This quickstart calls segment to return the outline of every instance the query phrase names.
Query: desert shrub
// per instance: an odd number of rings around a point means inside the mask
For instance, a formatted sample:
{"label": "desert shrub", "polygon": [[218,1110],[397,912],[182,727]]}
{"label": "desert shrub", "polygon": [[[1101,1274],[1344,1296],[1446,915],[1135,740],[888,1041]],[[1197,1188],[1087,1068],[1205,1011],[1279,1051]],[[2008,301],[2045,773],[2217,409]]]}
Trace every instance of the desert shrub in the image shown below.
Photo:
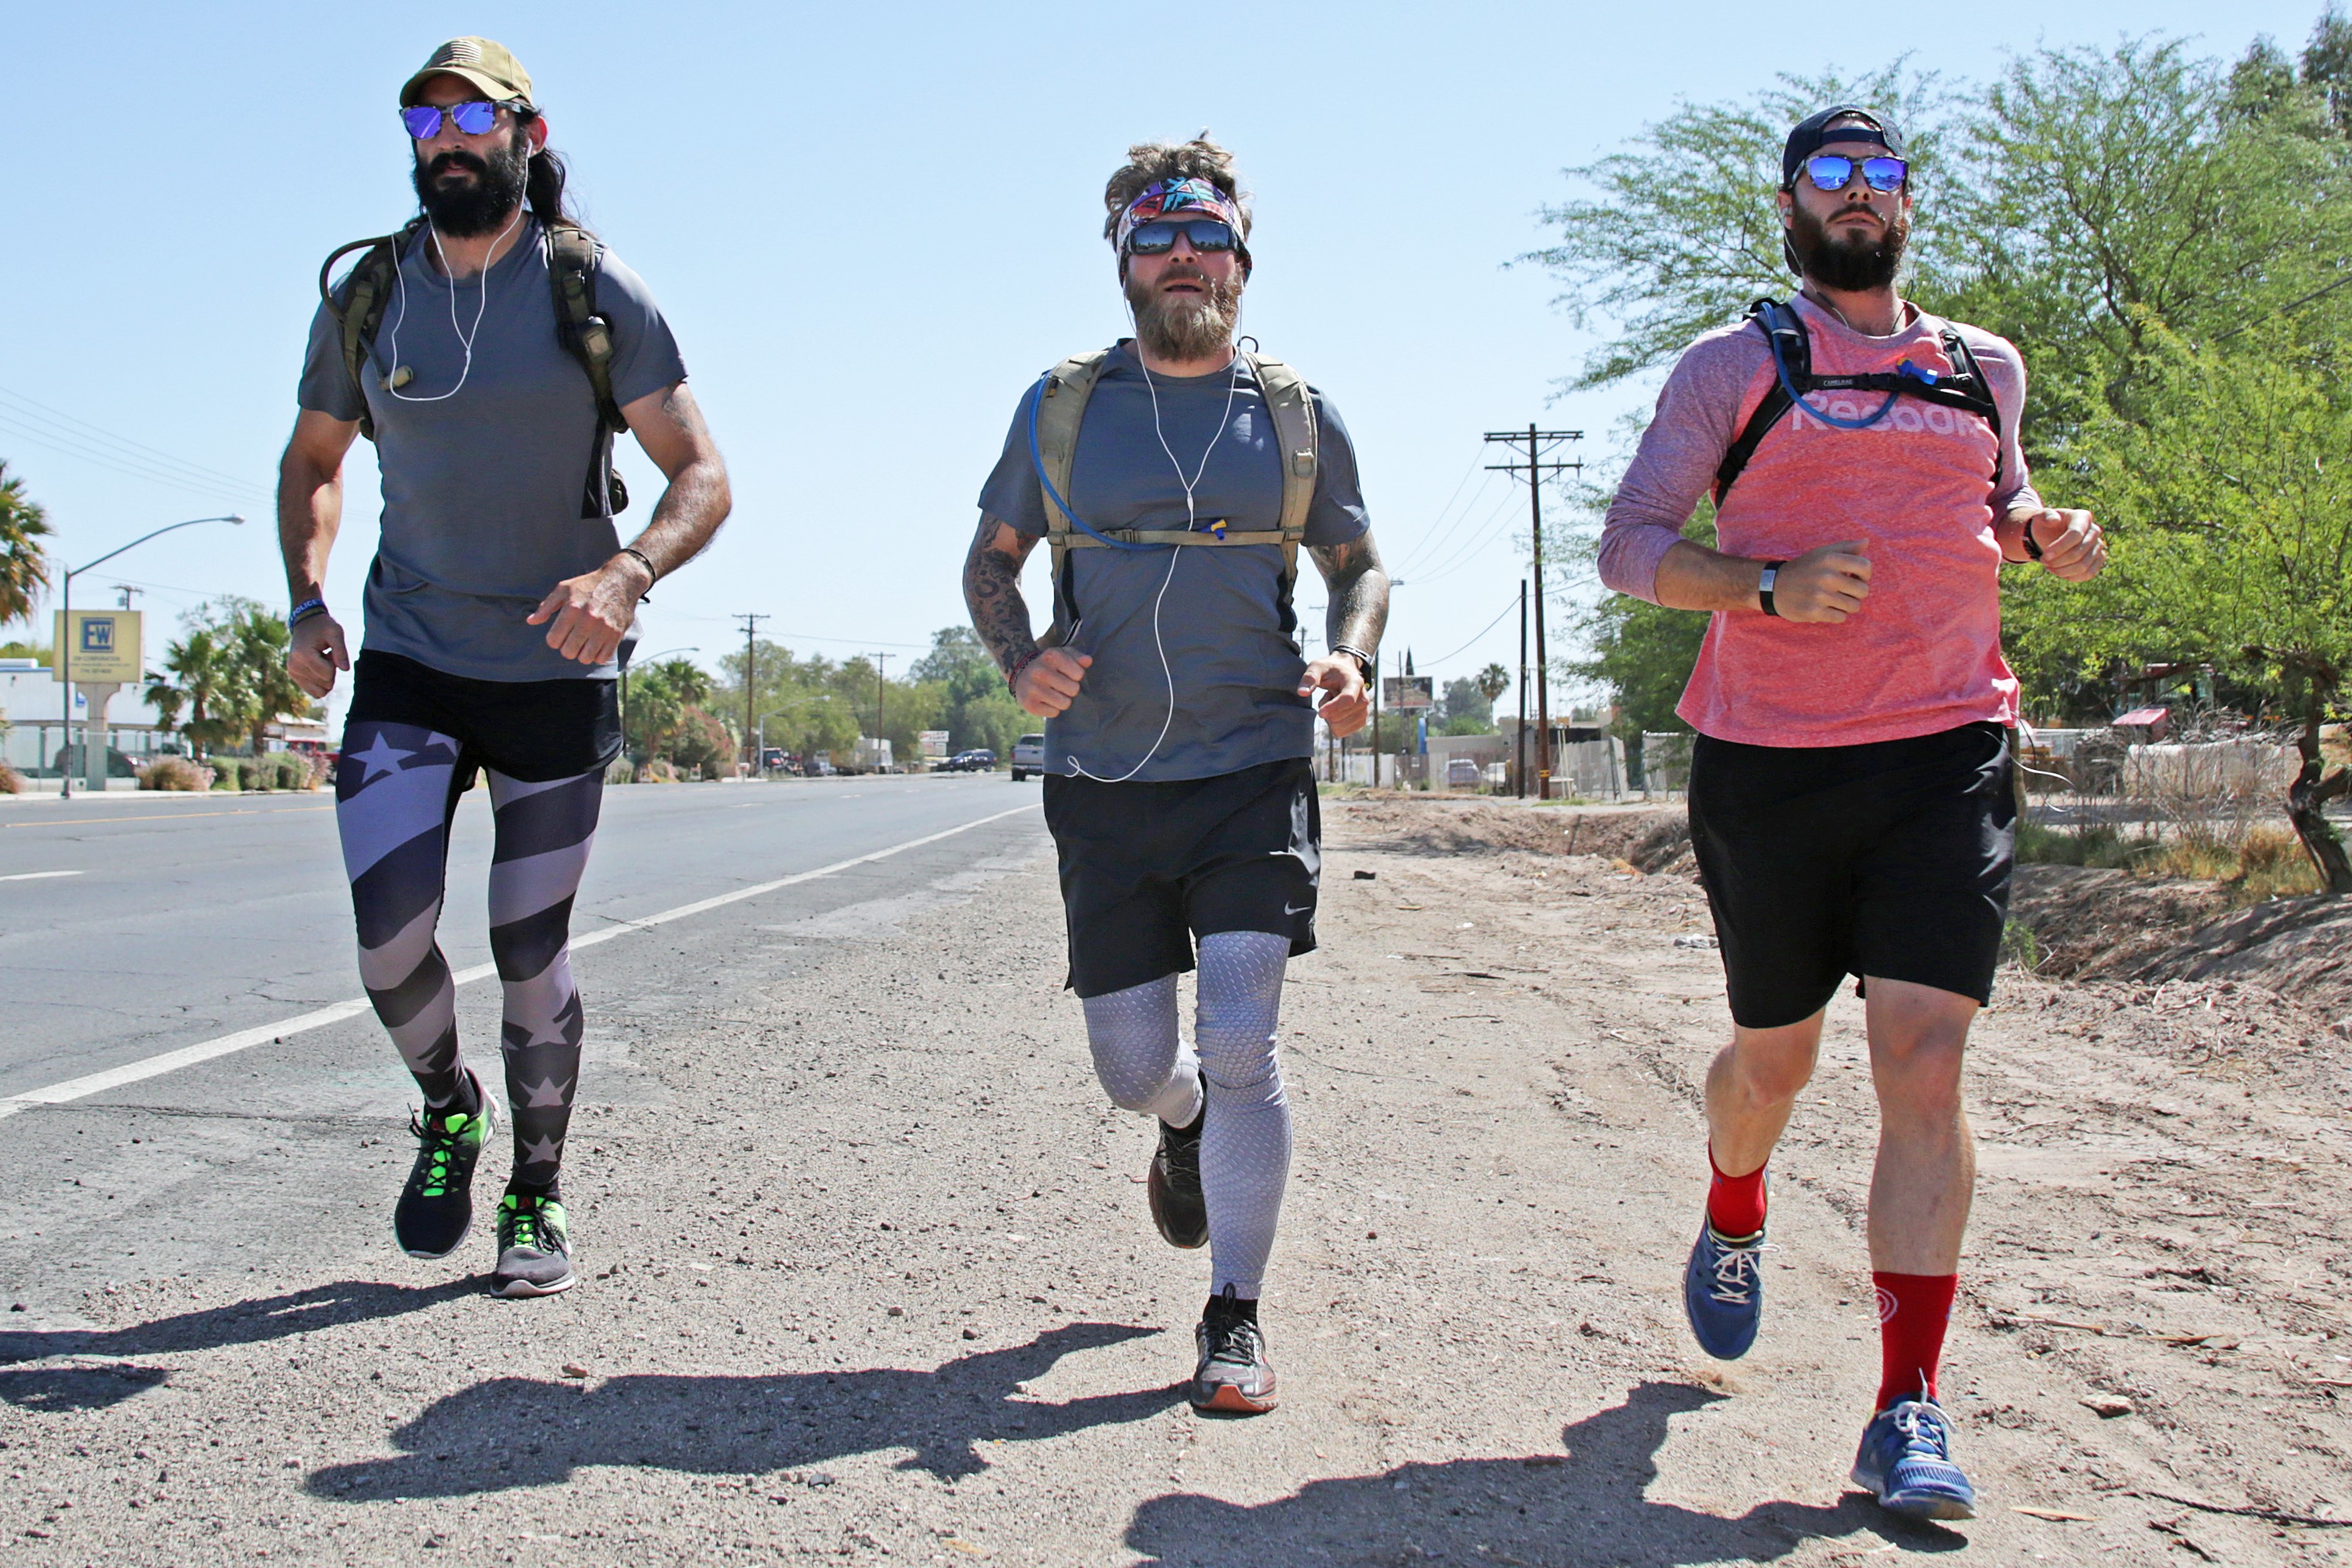
{"label": "desert shrub", "polygon": [[154,791],[198,791],[207,787],[204,773],[190,759],[174,756],[164,756],[152,761],[141,770],[138,776],[140,789]]}
{"label": "desert shrub", "polygon": [[614,759],[605,768],[604,782],[608,785],[632,784],[637,781],[635,765],[625,753]]}
{"label": "desert shrub", "polygon": [[237,759],[215,756],[209,761],[214,774],[210,788],[216,791],[236,791],[242,787],[241,775]]}
{"label": "desert shrub", "polygon": [[313,787],[313,773],[308,759],[299,753],[289,752],[272,754],[264,760],[271,776],[271,787],[282,790],[306,790]]}
{"label": "desert shrub", "polygon": [[2233,895],[2239,902],[2259,902],[2271,898],[2308,895],[2321,890],[2318,876],[2307,852],[2293,832],[2272,827],[2252,829],[2240,847]]}
{"label": "desert shrub", "polygon": [[22,777],[12,766],[0,762],[0,794],[13,795],[21,794],[26,786]]}

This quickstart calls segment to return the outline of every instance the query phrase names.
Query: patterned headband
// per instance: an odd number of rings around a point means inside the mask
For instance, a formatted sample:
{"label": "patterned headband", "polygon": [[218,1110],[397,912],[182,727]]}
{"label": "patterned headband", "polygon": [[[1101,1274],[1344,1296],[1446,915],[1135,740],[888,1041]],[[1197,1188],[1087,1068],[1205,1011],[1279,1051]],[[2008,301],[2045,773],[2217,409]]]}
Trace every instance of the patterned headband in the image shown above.
{"label": "patterned headband", "polygon": [[1124,211],[1118,221],[1113,247],[1123,256],[1131,233],[1142,224],[1181,213],[1197,213],[1226,221],[1239,239],[1244,226],[1239,203],[1219,192],[1210,181],[1194,177],[1181,179],[1157,181],[1147,186]]}

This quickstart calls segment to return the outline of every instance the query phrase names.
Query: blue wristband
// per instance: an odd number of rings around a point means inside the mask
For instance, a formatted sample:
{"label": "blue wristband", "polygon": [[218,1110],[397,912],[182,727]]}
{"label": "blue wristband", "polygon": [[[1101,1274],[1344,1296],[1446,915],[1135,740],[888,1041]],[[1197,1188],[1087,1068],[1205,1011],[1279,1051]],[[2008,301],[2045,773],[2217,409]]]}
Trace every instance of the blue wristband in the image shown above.
{"label": "blue wristband", "polygon": [[327,613],[328,606],[321,598],[311,598],[295,605],[289,615],[287,623],[289,628],[313,615]]}

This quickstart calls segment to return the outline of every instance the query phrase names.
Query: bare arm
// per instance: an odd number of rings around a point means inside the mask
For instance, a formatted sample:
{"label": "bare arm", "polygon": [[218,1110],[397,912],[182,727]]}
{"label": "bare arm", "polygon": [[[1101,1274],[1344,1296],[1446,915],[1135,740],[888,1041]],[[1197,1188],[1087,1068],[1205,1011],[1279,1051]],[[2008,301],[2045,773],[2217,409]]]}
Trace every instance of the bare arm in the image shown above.
{"label": "bare arm", "polygon": [[[1864,541],[1850,541],[1820,547],[1783,563],[1778,570],[1775,590],[1775,612],[1790,621],[1837,624],[1860,612],[1868,594],[1870,569]],[[1676,542],[1658,561],[1654,581],[1654,601],[1665,607],[1709,611],[1759,612],[1763,560],[1731,555],[1684,540]]]}
{"label": "bare arm", "polygon": [[[610,661],[633,619],[637,603],[655,581],[686,563],[706,547],[731,510],[731,493],[724,464],[688,387],[680,381],[630,402],[621,410],[634,436],[669,481],[646,528],[631,544],[594,571],[557,584],[528,620],[533,626],[550,622],[547,643],[565,657],[593,666]],[[652,570],[628,551],[640,552],[653,563]]]}
{"label": "bare arm", "polygon": [[[340,525],[342,503],[342,460],[358,432],[358,425],[315,410],[302,409],[281,462],[278,508],[278,530],[291,605],[323,597],[328,562]],[[337,671],[351,668],[344,633],[331,614],[313,614],[294,628],[288,657],[288,668],[299,686],[313,698],[323,698],[333,687]]]}
{"label": "bare arm", "polygon": [[1308,664],[1298,694],[1310,698],[1317,689],[1327,693],[1318,711],[1333,735],[1343,737],[1360,731],[1370,716],[1368,677],[1356,659],[1335,650],[1345,647],[1376,659],[1388,613],[1390,585],[1370,531],[1338,545],[1310,547],[1309,552],[1328,587],[1327,646],[1334,651]]}
{"label": "bare arm", "polygon": [[1019,587],[1020,573],[1038,541],[983,513],[967,557],[963,580],[967,604],[976,633],[1007,678],[1016,699],[1026,711],[1047,718],[1066,710],[1076,694],[1092,658],[1058,647],[1039,650],[1033,632],[1029,611]]}

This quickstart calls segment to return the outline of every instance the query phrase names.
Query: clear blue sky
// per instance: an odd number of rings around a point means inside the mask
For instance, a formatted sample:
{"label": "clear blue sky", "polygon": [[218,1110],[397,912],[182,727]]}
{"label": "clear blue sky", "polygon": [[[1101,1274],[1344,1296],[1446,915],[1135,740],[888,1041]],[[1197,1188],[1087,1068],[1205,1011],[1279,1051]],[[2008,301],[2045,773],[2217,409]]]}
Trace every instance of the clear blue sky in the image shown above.
{"label": "clear blue sky", "polygon": [[[2321,0],[1906,5],[1818,15],[1752,5],[1303,5],[1214,8],[1082,5],[419,5],[394,7],[83,4],[13,8],[12,242],[0,248],[0,451],[50,510],[61,556],[77,564],[162,522],[234,508],[249,525],[186,531],[118,563],[147,593],[152,660],[182,609],[227,591],[284,605],[269,502],[320,258],[340,242],[394,227],[413,209],[395,88],[443,37],[477,31],[509,43],[530,70],[592,223],[649,281],[677,328],[695,388],[734,470],[738,510],[711,552],[655,595],[645,651],[691,644],[715,658],[747,610],[795,650],[913,657],[935,629],[964,619],[957,577],[978,491],[1022,389],[1054,359],[1118,336],[1124,321],[1100,227],[1100,184],[1130,140],[1211,130],[1238,153],[1257,195],[1256,271],[1244,327],[1333,398],[1356,436],[1377,535],[1401,577],[1390,641],[1445,678],[1517,658],[1514,618],[1476,635],[1516,594],[1526,502],[1482,472],[1481,432],[1529,421],[1589,430],[1594,457],[1645,389],[1547,401],[1584,345],[1549,305],[1550,279],[1503,263],[1544,240],[1534,209],[1568,190],[1559,170],[1612,150],[1684,99],[1743,96],[1779,71],[1859,73],[1903,51],[1954,78],[1988,79],[2009,51],[2152,31],[2199,37],[2207,53],[2234,58],[2258,31],[2298,46]],[[234,479],[228,490],[138,478],[36,442],[23,400]],[[331,596],[351,620],[374,533],[374,471],[360,448]],[[657,478],[632,451],[631,486],[641,522]]]}

